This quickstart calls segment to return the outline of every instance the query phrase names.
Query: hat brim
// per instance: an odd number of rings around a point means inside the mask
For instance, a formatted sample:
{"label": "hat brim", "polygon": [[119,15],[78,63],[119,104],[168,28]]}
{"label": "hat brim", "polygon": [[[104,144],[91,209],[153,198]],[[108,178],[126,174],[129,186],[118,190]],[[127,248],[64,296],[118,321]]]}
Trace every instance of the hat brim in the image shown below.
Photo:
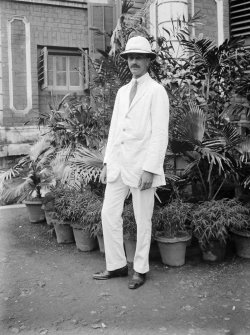
{"label": "hat brim", "polygon": [[127,60],[129,54],[143,54],[149,56],[153,61],[156,57],[156,54],[153,52],[144,52],[140,50],[131,50],[127,51],[123,51],[120,55],[123,59]]}

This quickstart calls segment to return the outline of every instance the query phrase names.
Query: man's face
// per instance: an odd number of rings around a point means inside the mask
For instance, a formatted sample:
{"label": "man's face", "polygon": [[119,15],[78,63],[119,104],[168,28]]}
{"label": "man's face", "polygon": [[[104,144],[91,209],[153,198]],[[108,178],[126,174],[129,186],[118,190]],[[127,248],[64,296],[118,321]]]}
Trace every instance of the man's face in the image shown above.
{"label": "man's face", "polygon": [[128,54],[127,61],[128,59],[128,65],[131,72],[134,78],[136,78],[136,79],[147,73],[150,62],[150,58],[146,55],[145,55],[138,53],[134,53],[132,54]]}

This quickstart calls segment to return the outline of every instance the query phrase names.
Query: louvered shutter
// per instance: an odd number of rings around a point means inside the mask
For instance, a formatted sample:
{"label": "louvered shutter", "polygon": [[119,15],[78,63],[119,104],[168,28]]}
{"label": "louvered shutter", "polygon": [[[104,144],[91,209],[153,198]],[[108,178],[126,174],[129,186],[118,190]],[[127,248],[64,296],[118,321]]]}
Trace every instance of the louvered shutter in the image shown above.
{"label": "louvered shutter", "polygon": [[98,3],[89,3],[88,8],[89,30],[89,45],[90,53],[93,58],[98,57],[97,49],[104,50],[108,47],[110,42],[110,38],[106,36],[97,34],[94,29],[98,29],[103,32],[111,33],[114,28],[116,24],[117,18],[117,14],[116,10],[115,1],[110,0],[110,2],[106,4]]}
{"label": "louvered shutter", "polygon": [[38,58],[38,80],[39,86],[43,89],[47,88],[48,86],[48,80],[47,76],[48,66],[47,67],[48,61],[48,52],[47,47],[42,48],[42,49]]}
{"label": "louvered shutter", "polygon": [[[230,0],[230,20],[231,36],[234,37],[239,36],[243,36],[250,39],[250,5],[250,1],[246,0]],[[249,46],[250,44],[250,40],[249,41]]]}
{"label": "louvered shutter", "polygon": [[[250,50],[250,1],[248,0],[230,0],[230,29],[231,37],[242,37],[245,41],[245,47]],[[246,72],[250,73],[250,69]]]}

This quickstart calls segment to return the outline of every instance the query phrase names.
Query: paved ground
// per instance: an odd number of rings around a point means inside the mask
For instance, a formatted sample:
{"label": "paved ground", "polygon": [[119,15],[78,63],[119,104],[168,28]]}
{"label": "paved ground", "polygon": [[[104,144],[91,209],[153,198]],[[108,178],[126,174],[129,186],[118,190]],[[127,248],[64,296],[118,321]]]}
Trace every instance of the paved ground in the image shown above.
{"label": "paved ground", "polygon": [[145,285],[136,291],[128,290],[127,285],[128,278],[115,279],[100,282],[92,280],[92,273],[104,268],[104,259],[99,251],[85,253],[77,251],[75,245],[58,245],[53,237],[48,234],[48,227],[44,224],[32,224],[28,222],[25,208],[8,207],[0,208],[0,309],[0,335],[15,334],[34,335],[39,334],[72,335],[89,334],[126,335],[152,335],[156,334],[183,335],[216,335],[225,334],[250,335],[250,260],[239,259],[230,254],[222,264],[212,265],[203,263],[198,256],[192,256],[190,250],[186,265],[179,268],[168,268],[162,265],[159,259],[151,262],[151,271]]}

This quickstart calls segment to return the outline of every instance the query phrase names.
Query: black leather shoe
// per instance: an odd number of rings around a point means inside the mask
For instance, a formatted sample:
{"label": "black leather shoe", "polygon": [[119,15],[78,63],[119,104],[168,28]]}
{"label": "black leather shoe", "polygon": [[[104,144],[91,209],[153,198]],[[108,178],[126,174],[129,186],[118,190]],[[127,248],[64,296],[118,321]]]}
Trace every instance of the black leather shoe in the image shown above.
{"label": "black leather shoe", "polygon": [[134,273],[132,277],[129,282],[128,287],[130,289],[136,289],[144,284],[146,280],[146,274],[142,274],[135,271],[134,272]]}
{"label": "black leather shoe", "polygon": [[93,274],[93,279],[100,280],[105,280],[110,279],[116,277],[123,277],[128,276],[128,267],[126,264],[126,266],[112,271],[108,271],[106,270],[102,272],[100,272]]}

